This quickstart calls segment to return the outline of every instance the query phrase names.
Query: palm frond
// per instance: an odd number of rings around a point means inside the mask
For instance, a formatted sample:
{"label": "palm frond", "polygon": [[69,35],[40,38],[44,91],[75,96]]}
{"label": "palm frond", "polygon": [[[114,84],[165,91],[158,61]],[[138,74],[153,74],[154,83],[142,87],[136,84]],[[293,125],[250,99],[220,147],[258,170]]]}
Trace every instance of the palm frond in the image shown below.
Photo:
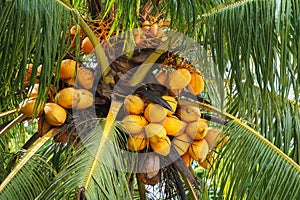
{"label": "palm frond", "polygon": [[[217,65],[218,71],[222,77],[230,80],[226,85],[226,104],[227,112],[233,113],[235,116],[245,120],[265,137],[272,142],[299,163],[299,138],[300,134],[298,126],[299,112],[299,80],[294,78],[299,76],[299,47],[300,41],[298,36],[300,32],[299,25],[299,4],[297,0],[277,1],[273,0],[269,1],[245,0],[230,4],[226,4],[212,9],[203,15],[202,22],[205,27],[200,34],[202,38],[205,38],[207,49],[211,50],[214,61]],[[291,104],[285,100],[292,97],[296,104]],[[219,83],[220,87],[224,83]]]}
{"label": "palm frond", "polygon": [[43,64],[43,69],[40,75],[39,80],[40,84],[38,102],[47,96],[49,88],[52,83],[52,73],[54,69],[55,62],[61,60],[63,56],[66,42],[65,41],[64,31],[68,25],[69,12],[60,5],[54,1],[36,1],[19,0],[15,1],[4,1],[1,7],[2,10],[0,14],[1,20],[0,25],[1,29],[0,36],[1,40],[0,49],[0,60],[2,64],[0,71],[1,93],[2,100],[0,104],[1,110],[8,110],[17,107],[21,98],[23,98],[24,82],[26,74],[26,64],[33,63],[29,85],[33,85],[36,78],[38,65]]}
{"label": "palm frond", "polygon": [[101,155],[96,156],[99,148],[99,144],[103,141],[104,133],[103,129],[105,125],[105,121],[101,120],[96,128],[87,135],[86,134],[86,129],[84,128],[79,131],[79,135],[83,145],[77,148],[74,153],[70,154],[64,162],[62,169],[54,179],[51,185],[40,195],[38,199],[69,198],[73,198],[78,195],[83,191],[88,199],[119,199],[117,198],[126,199],[131,198],[126,177],[126,172],[124,172],[120,169],[126,169],[126,163],[122,157],[119,150],[116,149],[119,133],[114,125],[107,136],[105,144],[102,147]]}
{"label": "palm frond", "polygon": [[[42,137],[29,149],[10,173],[0,185],[0,192],[1,198],[8,199],[32,199],[36,197],[39,193],[45,189],[45,186],[50,182],[49,176],[50,174],[44,174],[43,169],[36,163],[32,159],[36,152],[52,137],[54,129],[46,134]],[[30,181],[26,180],[28,177],[32,177]],[[47,166],[49,164],[43,163]]]}
{"label": "palm frond", "polygon": [[218,155],[214,170],[211,171],[210,177],[219,184],[218,189],[219,193],[215,192],[215,195],[221,198],[230,199],[256,198],[261,199],[296,199],[300,194],[300,167],[296,164],[293,165],[284,158],[282,152],[274,147],[270,148],[271,143],[267,143],[259,137],[251,132],[239,123],[233,122],[227,125],[222,131],[231,138],[229,141]]}

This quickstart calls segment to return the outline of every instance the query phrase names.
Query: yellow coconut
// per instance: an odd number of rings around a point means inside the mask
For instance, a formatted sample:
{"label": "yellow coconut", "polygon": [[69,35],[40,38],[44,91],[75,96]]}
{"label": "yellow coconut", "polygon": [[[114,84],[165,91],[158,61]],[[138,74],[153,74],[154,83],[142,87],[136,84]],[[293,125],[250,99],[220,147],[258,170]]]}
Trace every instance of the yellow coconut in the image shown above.
{"label": "yellow coconut", "polygon": [[188,90],[193,94],[196,95],[200,94],[203,91],[204,87],[204,83],[203,79],[199,73],[194,73],[196,72],[192,73],[191,74],[191,80],[188,86]]}
{"label": "yellow coconut", "polygon": [[167,101],[170,106],[173,110],[174,112],[173,112],[169,110],[167,110],[167,115],[169,116],[173,115],[175,111],[176,111],[177,103],[177,102],[175,98],[176,97],[168,96],[162,96],[163,99]]}
{"label": "yellow coconut", "polygon": [[173,138],[172,140],[172,144],[180,156],[186,153],[188,150],[192,142],[192,140],[188,135],[184,133],[185,134],[182,134]]}
{"label": "yellow coconut", "polygon": [[81,47],[84,54],[88,54],[92,52],[94,49],[94,47],[90,39],[88,38],[90,37],[85,37],[82,42],[82,43]]}
{"label": "yellow coconut", "polygon": [[193,160],[191,156],[190,157],[189,153],[186,153],[181,156],[182,159],[188,168],[190,166]]}
{"label": "yellow coconut", "polygon": [[189,148],[188,152],[194,160],[202,162],[206,157],[209,151],[209,147],[208,144],[205,139],[201,140],[194,140]]}
{"label": "yellow coconut", "polygon": [[151,24],[150,23],[148,20],[145,20],[142,24],[142,28],[146,29],[146,30],[150,29]]}
{"label": "yellow coconut", "polygon": [[215,157],[215,153],[212,152],[208,154],[205,160],[201,161],[198,161],[199,165],[204,168],[208,170],[211,168],[214,162]]}
{"label": "yellow coconut", "polygon": [[[146,127],[145,125],[145,132],[147,137],[151,139],[152,138],[152,140],[155,139],[163,138],[167,136],[167,133],[164,127],[160,124],[153,123],[149,123]],[[153,138],[151,137],[155,136],[157,137]]]}
{"label": "yellow coconut", "polygon": [[81,68],[78,69],[77,76],[77,80],[80,85],[84,88],[89,90],[90,89],[93,87],[94,79],[94,75],[92,71],[86,68],[81,67]]}
{"label": "yellow coconut", "polygon": [[176,136],[182,134],[185,129],[187,125],[184,121],[179,120],[176,116],[169,116],[165,118],[161,123],[166,130],[167,134],[171,136]]}
{"label": "yellow coconut", "polygon": [[42,117],[40,117],[38,121],[38,135],[41,137],[47,133],[50,129],[52,126]]}
{"label": "yellow coconut", "polygon": [[66,60],[62,60],[60,68],[60,78],[63,79],[70,79],[75,77],[76,73],[76,61],[71,59],[64,59]]}
{"label": "yellow coconut", "polygon": [[152,138],[157,137],[159,136],[154,136],[150,138],[150,145],[153,151],[158,154],[165,156],[169,154],[170,152],[171,143],[169,138],[166,135],[165,137],[153,140],[152,139]]}
{"label": "yellow coconut", "polygon": [[208,129],[208,125],[206,124],[206,120],[202,119],[199,118],[197,121],[189,123],[186,128],[186,132],[189,136],[195,140],[200,140],[204,138],[207,134]]}
{"label": "yellow coconut", "polygon": [[158,24],[154,23],[156,24],[152,24],[150,28],[150,32],[155,36],[159,35],[158,34]]}
{"label": "yellow coconut", "polygon": [[64,108],[57,104],[53,103],[46,103],[44,110],[45,118],[47,122],[51,125],[56,126],[60,126],[65,122],[67,115],[67,114]]}
{"label": "yellow coconut", "polygon": [[140,151],[146,148],[148,144],[148,142],[149,142],[147,138],[139,137],[129,137],[128,140],[128,149],[132,151]]}
{"label": "yellow coconut", "polygon": [[69,78],[71,79],[67,79],[65,80],[68,85],[75,86],[76,82],[75,78]]}
{"label": "yellow coconut", "polygon": [[67,88],[60,90],[57,94],[55,98],[56,103],[62,106],[63,107],[68,109],[74,107],[76,108],[79,101],[80,100],[79,91],[78,91],[72,87],[68,87],[70,88]]}
{"label": "yellow coconut", "polygon": [[167,114],[167,110],[158,104],[150,103],[149,103],[146,108],[144,114],[145,118],[150,122],[160,122],[166,118]]}
{"label": "yellow coconut", "polygon": [[134,114],[137,115],[141,114],[144,110],[145,105],[144,102],[139,96],[135,95],[129,95],[125,98],[124,103],[124,107],[126,112],[130,114]]}
{"label": "yellow coconut", "polygon": [[177,109],[177,116],[179,116],[181,120],[186,121],[184,122],[189,122],[196,121],[201,117],[201,113],[198,107],[192,106],[182,106],[181,108]]}
{"label": "yellow coconut", "polygon": [[93,105],[94,103],[94,98],[92,93],[85,89],[78,89],[77,91],[79,96],[79,100],[76,106],[76,109],[83,110],[81,109],[85,109]]}
{"label": "yellow coconut", "polygon": [[[34,108],[36,103],[36,99],[35,99],[30,98],[26,99],[22,102],[20,104],[20,112],[27,116],[28,117],[32,117],[34,113]],[[43,105],[42,101],[36,111],[36,115],[38,115],[42,112],[43,108],[44,103]]]}
{"label": "yellow coconut", "polygon": [[142,116],[138,115],[128,115],[122,120],[122,124],[125,129],[131,134],[133,135],[137,135],[141,133],[142,132],[144,127],[148,124],[147,120]]}
{"label": "yellow coconut", "polygon": [[29,95],[28,93],[29,98],[36,98],[38,96],[38,92],[39,84],[34,84],[34,86],[29,89]]}
{"label": "yellow coconut", "polygon": [[208,144],[210,149],[214,148],[214,147],[217,143],[218,140],[220,136],[220,130],[216,128],[213,128],[209,127],[207,133],[205,137],[205,141],[206,140]]}
{"label": "yellow coconut", "polygon": [[181,89],[185,87],[190,83],[191,79],[191,75],[189,71],[189,70],[181,68],[182,69],[178,69],[172,72],[169,77],[169,85],[170,89]]}

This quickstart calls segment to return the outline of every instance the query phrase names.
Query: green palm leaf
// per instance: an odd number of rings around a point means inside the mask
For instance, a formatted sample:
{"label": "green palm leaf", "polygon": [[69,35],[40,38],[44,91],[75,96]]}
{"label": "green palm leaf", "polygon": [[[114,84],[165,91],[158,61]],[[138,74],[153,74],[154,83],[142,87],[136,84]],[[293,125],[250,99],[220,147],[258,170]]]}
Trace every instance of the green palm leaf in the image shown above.
{"label": "green palm leaf", "polygon": [[120,133],[115,126],[111,129],[110,133],[107,137],[106,142],[102,147],[101,155],[96,158],[96,154],[98,151],[99,145],[103,140],[103,130],[105,122],[102,119],[96,128],[85,136],[86,132],[85,128],[79,131],[79,135],[82,140],[82,146],[76,148],[75,152],[69,155],[63,165],[62,169],[54,179],[50,186],[37,198],[40,199],[50,199],[59,198],[57,199],[73,198],[81,192],[79,191],[84,191],[84,195],[89,199],[129,199],[131,196],[128,186],[128,181],[126,177],[126,172],[121,171],[121,169],[126,169],[130,171],[130,168],[126,168],[126,163],[122,158],[121,151],[117,150],[115,145],[119,144]]}

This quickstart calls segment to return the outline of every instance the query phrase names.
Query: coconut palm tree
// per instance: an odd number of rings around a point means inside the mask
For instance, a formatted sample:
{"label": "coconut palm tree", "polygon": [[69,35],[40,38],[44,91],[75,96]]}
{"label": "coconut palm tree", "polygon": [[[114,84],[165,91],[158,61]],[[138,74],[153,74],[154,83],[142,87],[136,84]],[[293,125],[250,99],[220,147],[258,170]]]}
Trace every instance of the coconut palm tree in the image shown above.
{"label": "coconut palm tree", "polygon": [[[191,199],[296,199],[300,197],[300,106],[299,102],[300,46],[300,2],[296,0],[245,0],[241,1],[153,0],[112,1],[100,0],[73,1],[61,0],[5,0],[0,2],[0,59],[1,63],[0,74],[1,87],[0,94],[0,199],[154,199],[158,198]],[[128,133],[120,122],[126,96],[133,93],[151,103],[156,103],[171,111],[170,105],[161,95],[171,93],[165,85],[158,82],[157,73],[176,70],[183,66],[193,72],[200,71],[206,87],[202,93],[194,95],[186,88],[180,93],[173,93],[182,110],[188,106],[196,107],[211,128],[209,132],[220,133],[218,143],[211,146],[206,159],[186,166],[173,145],[169,146],[170,154],[154,153],[141,157],[141,153],[128,153]],[[76,91],[83,87],[93,92],[93,106],[78,107],[59,110],[50,107],[41,114],[40,109],[47,102],[57,102],[56,93],[72,85]],[[61,77],[64,65],[62,60],[73,59],[80,67],[73,67],[78,75],[83,69],[93,80],[81,83],[78,77],[76,83]],[[56,113],[54,121],[63,121],[42,132],[41,127],[48,118],[44,116],[50,110]],[[157,157],[161,164],[152,177],[146,168],[154,162]],[[27,104],[29,95],[35,99],[30,114],[19,108]],[[151,152],[155,149],[150,140],[143,152]],[[39,85],[34,97],[32,89],[37,80]],[[83,53],[84,48],[94,48],[94,52]],[[183,115],[177,114],[183,122]],[[88,42],[84,44],[85,37]]]}

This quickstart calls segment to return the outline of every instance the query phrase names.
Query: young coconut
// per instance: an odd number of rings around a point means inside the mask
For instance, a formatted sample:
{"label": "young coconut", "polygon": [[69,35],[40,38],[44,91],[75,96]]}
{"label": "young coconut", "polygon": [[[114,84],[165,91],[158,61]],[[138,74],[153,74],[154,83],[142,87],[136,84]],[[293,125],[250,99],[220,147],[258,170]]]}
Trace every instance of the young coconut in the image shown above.
{"label": "young coconut", "polygon": [[199,140],[204,139],[207,134],[208,129],[208,125],[206,124],[206,120],[199,118],[197,121],[193,122],[192,122],[187,125],[186,132],[189,136],[195,140]]}
{"label": "young coconut", "polygon": [[181,156],[182,159],[188,168],[190,166],[193,160],[189,153],[186,153]]}
{"label": "young coconut", "polygon": [[94,49],[94,47],[90,39],[88,38],[90,37],[85,37],[82,42],[82,43],[81,47],[84,54],[88,54],[92,52]]}
{"label": "young coconut", "polygon": [[73,107],[77,107],[77,105],[80,99],[80,96],[79,91],[78,91],[72,87],[68,87],[70,88],[67,88],[60,90],[57,94],[55,98],[55,102],[63,107],[68,109]]}
{"label": "young coconut", "polygon": [[51,125],[56,126],[60,126],[65,122],[67,115],[67,114],[64,108],[57,104],[53,103],[46,103],[44,110],[45,118],[47,122]]}
{"label": "young coconut", "polygon": [[[149,140],[148,139],[144,137],[140,137],[140,134],[139,137],[129,137],[128,140],[128,149],[132,151],[140,151],[146,148],[149,142]],[[143,134],[145,135],[144,132]]]}
{"label": "young coconut", "polygon": [[177,152],[181,156],[187,152],[192,142],[192,140],[188,135],[184,133],[185,134],[182,134],[173,138],[172,140],[172,144]]}
{"label": "young coconut", "polygon": [[[26,99],[22,102],[19,104],[20,108],[20,112],[24,114],[24,115],[28,117],[32,117],[34,113],[35,103],[36,105],[36,99],[35,99],[30,98]],[[43,109],[43,105],[44,105],[41,101],[41,103],[38,107],[35,114],[38,116],[42,111]]]}
{"label": "young coconut", "polygon": [[147,121],[143,116],[135,115],[128,115],[122,120],[122,124],[125,129],[131,134],[133,135],[137,135],[141,133],[144,127],[145,126],[149,123]]}
{"label": "young coconut", "polygon": [[169,138],[166,136],[162,138],[156,135],[149,138],[151,147],[154,152],[163,156],[165,156],[169,154],[170,152],[171,143]]}
{"label": "young coconut", "polygon": [[199,73],[193,72],[195,73],[191,73],[191,80],[188,86],[188,89],[192,94],[197,95],[201,93],[203,91],[204,87],[204,83],[203,79]]}
{"label": "young coconut", "polygon": [[189,70],[181,68],[172,72],[169,77],[169,85],[170,89],[181,89],[185,87],[190,83],[191,79],[191,75],[189,71]]}
{"label": "young coconut", "polygon": [[201,161],[198,161],[199,165],[205,169],[209,170],[212,166],[214,162],[216,156],[214,152],[212,152],[208,154],[205,160]]}
{"label": "young coconut", "polygon": [[86,68],[81,67],[81,68],[78,69],[77,74],[77,80],[80,85],[84,88],[88,90],[92,88],[93,87],[94,79],[94,75],[92,71]]}
{"label": "young coconut", "polygon": [[186,122],[191,122],[196,121],[201,117],[201,113],[198,107],[192,106],[183,106],[179,109],[177,109],[177,116],[179,116],[181,120],[185,121]]}
{"label": "young coconut", "polygon": [[85,89],[78,89],[77,91],[79,96],[79,100],[76,106],[76,109],[83,110],[81,109],[85,109],[93,105],[94,101],[94,98],[92,93]]}
{"label": "young coconut", "polygon": [[[145,132],[147,137],[153,139],[151,140],[167,137],[167,133],[164,127],[160,124],[153,123],[149,123],[146,127],[145,125]],[[153,138],[151,137],[155,136],[157,137]]]}
{"label": "young coconut", "polygon": [[144,110],[145,105],[144,102],[139,96],[135,95],[129,95],[125,98],[124,103],[124,107],[126,112],[130,114],[134,114],[137,115],[141,114]]}
{"label": "young coconut", "polygon": [[76,73],[76,61],[71,59],[64,59],[66,60],[62,60],[60,68],[60,78],[63,79],[70,79],[75,77]]}
{"label": "young coconut", "polygon": [[207,142],[209,146],[209,149],[215,148],[214,147],[217,143],[218,140],[220,136],[220,130],[216,128],[213,128],[209,127],[207,133],[205,137],[205,139]]}
{"label": "young coconut", "polygon": [[144,115],[146,119],[150,122],[160,122],[166,118],[167,114],[167,110],[158,104],[150,103],[149,103],[145,110]]}
{"label": "young coconut", "polygon": [[176,116],[169,116],[165,118],[161,123],[166,130],[167,134],[171,136],[176,136],[182,134],[185,129],[187,125],[184,121],[179,120]]}
{"label": "young coconut", "polygon": [[49,131],[52,126],[41,116],[38,121],[38,135],[41,137],[47,133]]}
{"label": "young coconut", "polygon": [[208,144],[205,139],[201,139],[203,140],[194,140],[189,148],[188,152],[194,160],[202,162],[203,161],[204,161],[209,151],[209,147]]}

